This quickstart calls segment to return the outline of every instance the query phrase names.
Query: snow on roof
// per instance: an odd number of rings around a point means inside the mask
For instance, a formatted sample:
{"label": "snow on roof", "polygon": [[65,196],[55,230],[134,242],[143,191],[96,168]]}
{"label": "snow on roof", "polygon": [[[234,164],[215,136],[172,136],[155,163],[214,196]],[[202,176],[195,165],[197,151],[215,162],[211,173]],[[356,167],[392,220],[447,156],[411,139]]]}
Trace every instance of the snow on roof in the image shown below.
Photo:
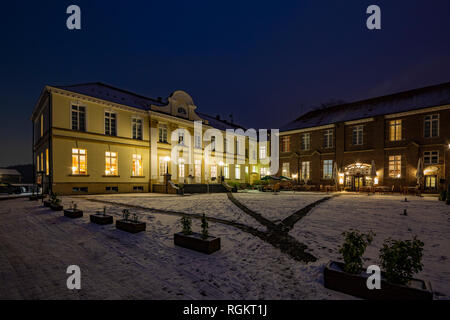
{"label": "snow on roof", "polygon": [[20,177],[21,173],[20,172],[14,169],[6,169],[0,168],[0,175],[19,175]]}
{"label": "snow on roof", "polygon": [[80,84],[65,86],[53,86],[53,87],[73,92],[108,101],[133,107],[144,110],[148,110],[152,107],[150,105],[163,106],[167,105],[167,102],[162,100],[149,98],[129,91],[118,88],[99,82]]}
{"label": "snow on roof", "polygon": [[209,125],[219,130],[223,130],[224,131],[227,129],[241,129],[246,130],[245,128],[241,126],[222,119],[205,114],[204,113],[196,112],[199,117],[203,119],[208,121],[208,125]]}
{"label": "snow on roof", "polygon": [[383,115],[392,114],[420,109],[429,107],[440,106],[450,104],[450,82],[441,84],[412,90],[350,103],[337,105],[305,113],[295,120],[281,127],[279,131],[287,131],[299,129],[310,128],[325,125]]}

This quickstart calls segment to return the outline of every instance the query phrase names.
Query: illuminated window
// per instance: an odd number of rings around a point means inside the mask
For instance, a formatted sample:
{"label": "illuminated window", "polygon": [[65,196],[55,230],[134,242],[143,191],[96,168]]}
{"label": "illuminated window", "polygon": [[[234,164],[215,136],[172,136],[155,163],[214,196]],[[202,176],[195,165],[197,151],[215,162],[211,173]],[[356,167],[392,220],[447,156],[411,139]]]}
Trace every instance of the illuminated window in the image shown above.
{"label": "illuminated window", "polygon": [[267,175],[268,173],[268,168],[264,167],[261,167],[260,169],[260,173],[261,177],[263,177]]}
{"label": "illuminated window", "polygon": [[281,140],[281,152],[289,152],[290,150],[290,136],[283,136]]}
{"label": "illuminated window", "polygon": [[39,165],[40,160],[39,155],[37,155],[36,160],[36,171],[39,171],[40,167],[40,163]]}
{"label": "illuminated window", "polygon": [[117,176],[118,174],[118,168],[117,163],[118,161],[116,152],[111,152],[107,151],[105,154],[105,164],[106,162],[105,171],[105,175],[110,176]]}
{"label": "illuminated window", "polygon": [[180,178],[184,178],[185,176],[185,166],[184,161],[181,161],[180,159],[180,163],[178,165],[178,175]]}
{"label": "illuminated window", "polygon": [[261,145],[260,148],[260,159],[265,159],[266,157],[266,147],[265,145]]}
{"label": "illuminated window", "polygon": [[402,140],[402,120],[393,120],[389,122],[389,133],[390,141],[398,141]]}
{"label": "illuminated window", "polygon": [[132,175],[135,176],[143,176],[142,158],[140,154],[133,154],[132,157]]}
{"label": "illuminated window", "polygon": [[362,145],[363,143],[363,130],[364,126],[362,125],[357,126],[353,127],[352,138],[353,145]]}
{"label": "illuminated window", "polygon": [[252,166],[252,173],[257,173],[257,166]]}
{"label": "illuminated window", "polygon": [[438,137],[439,135],[439,114],[435,114],[433,115],[429,115],[425,117],[424,124],[424,137],[427,138]]}
{"label": "illuminated window", "polygon": [[211,168],[211,178],[217,178],[217,167],[216,165],[212,165]]}
{"label": "illuminated window", "polygon": [[396,155],[394,156],[389,156],[389,177],[394,178],[400,178],[401,176],[401,155]]}
{"label": "illuminated window", "polygon": [[201,172],[202,164],[201,160],[197,159],[194,162],[194,173],[196,182],[201,182]]}
{"label": "illuminated window", "polygon": [[304,150],[309,150],[310,148],[311,137],[310,133],[306,133],[302,135],[301,149]]}
{"label": "illuminated window", "polygon": [[236,165],[235,168],[235,179],[240,179],[241,177],[241,170],[240,165]]}
{"label": "illuminated window", "polygon": [[116,136],[117,136],[117,121],[116,123],[117,118],[116,114],[112,112],[105,112],[105,135]]}
{"label": "illuminated window", "polygon": [[85,125],[86,121],[86,112],[85,107],[81,106],[72,106],[72,130],[83,131],[85,131],[86,127]]}
{"label": "illuminated window", "polygon": [[49,175],[49,150],[47,147],[46,152],[46,175]]}
{"label": "illuminated window", "polygon": [[40,158],[40,171],[44,171],[44,155],[45,154],[41,153]]}
{"label": "illuminated window", "polygon": [[168,163],[163,157],[160,157],[159,160],[159,174],[160,176],[164,176],[167,173]]}
{"label": "illuminated window", "polygon": [[224,171],[224,175],[225,179],[229,179],[230,175],[229,174],[229,165],[225,165],[223,169]]}
{"label": "illuminated window", "polygon": [[168,132],[167,125],[164,124],[160,124],[159,127],[159,142],[166,143],[167,143]]}
{"label": "illuminated window", "polygon": [[135,118],[132,118],[132,133],[133,139],[143,140],[142,131],[142,119],[133,117]]}
{"label": "illuminated window", "polygon": [[287,177],[290,176],[290,164],[287,162],[286,162],[282,164],[282,175]]}
{"label": "illuminated window", "polygon": [[306,181],[310,180],[310,161],[305,161],[307,162],[302,162],[302,166],[301,175],[302,180],[306,182]]}
{"label": "illuminated window", "polygon": [[332,177],[333,164],[333,160],[324,160],[323,163],[323,179],[331,179]]}
{"label": "illuminated window", "polygon": [[424,153],[424,164],[428,164],[426,165],[433,164],[438,164],[439,162],[439,151],[427,151],[425,152]]}
{"label": "illuminated window", "polygon": [[84,149],[72,149],[72,174],[75,175],[85,175],[87,172],[86,167],[87,169],[86,163],[87,159],[86,150]]}

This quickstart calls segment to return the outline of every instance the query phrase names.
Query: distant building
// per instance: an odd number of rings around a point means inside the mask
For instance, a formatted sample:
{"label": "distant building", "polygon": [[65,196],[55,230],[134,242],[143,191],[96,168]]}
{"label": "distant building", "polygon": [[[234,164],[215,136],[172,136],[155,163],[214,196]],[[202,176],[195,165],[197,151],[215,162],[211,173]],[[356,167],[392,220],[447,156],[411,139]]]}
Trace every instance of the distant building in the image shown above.
{"label": "distant building", "polygon": [[21,183],[22,181],[22,177],[21,173],[16,170],[12,169],[4,169],[0,168],[0,183],[12,183],[10,184],[17,183]]}
{"label": "distant building", "polygon": [[[422,162],[424,177],[420,180],[422,189],[434,192],[448,184],[450,177],[450,82],[432,86],[351,103],[337,105],[308,112],[297,119],[280,128],[280,152],[279,175],[290,176],[300,182],[317,186],[334,184],[333,171],[336,162],[339,174],[338,185],[348,190],[359,190],[363,187],[378,185],[400,190],[406,187],[414,187],[417,183],[416,176],[419,158]],[[376,176],[373,176],[372,164],[375,164]]]}
{"label": "distant building", "polygon": [[[159,98],[153,99],[101,83],[89,83],[69,86],[45,86],[32,114],[33,130],[33,155],[36,181],[41,182],[45,188],[61,194],[128,192],[148,192],[160,190],[166,173],[171,173],[173,183],[196,184],[218,183],[219,176],[223,175],[225,180],[231,180],[242,183],[249,183],[268,173],[267,165],[260,165],[256,162],[249,161],[249,157],[257,157],[258,152],[253,150],[249,153],[248,139],[243,136],[236,135],[229,141],[204,141],[204,132],[209,129],[218,129],[224,137],[226,129],[244,129],[232,122],[197,112],[197,108],[189,94],[183,91],[175,91],[166,99]],[[175,146],[185,154],[190,154],[191,163],[173,163],[170,159]],[[223,156],[223,162],[206,159],[203,154],[207,144],[217,156]],[[201,123],[203,132],[196,132],[194,122]],[[231,155],[235,163],[228,163],[224,155]],[[263,156],[270,156],[264,148]],[[191,145],[190,150],[184,148]]]}

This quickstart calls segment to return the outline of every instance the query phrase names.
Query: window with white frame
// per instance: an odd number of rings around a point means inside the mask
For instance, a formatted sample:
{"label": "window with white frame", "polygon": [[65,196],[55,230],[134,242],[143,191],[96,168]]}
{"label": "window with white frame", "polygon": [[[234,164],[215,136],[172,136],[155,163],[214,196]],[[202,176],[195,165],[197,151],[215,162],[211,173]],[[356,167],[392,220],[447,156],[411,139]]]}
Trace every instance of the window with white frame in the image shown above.
{"label": "window with white frame", "polygon": [[310,149],[310,145],[311,137],[310,133],[306,133],[302,135],[301,145],[301,149],[304,150],[308,150]]}
{"label": "window with white frame", "polygon": [[261,178],[267,175],[268,173],[268,168],[266,167],[261,167],[260,170],[260,174]]}
{"label": "window with white frame", "polygon": [[108,111],[106,111],[105,114],[105,135],[113,136],[117,136],[117,117],[116,113]]}
{"label": "window with white frame", "polygon": [[211,174],[211,178],[217,178],[217,165],[211,165],[210,170]]}
{"label": "window with white frame", "polygon": [[260,148],[260,159],[265,159],[266,157],[266,147],[265,145],[261,145]]}
{"label": "window with white frame", "polygon": [[202,161],[200,159],[196,159],[195,161],[194,159],[194,174],[196,182],[200,182],[201,180],[201,175]]}
{"label": "window with white frame", "polygon": [[83,175],[87,174],[87,154],[86,149],[78,149],[74,148],[73,150],[72,148],[72,174],[75,175]]}
{"label": "window with white frame", "polygon": [[159,142],[163,143],[167,143],[168,141],[168,129],[166,124],[159,124],[158,128],[159,134]]}
{"label": "window with white frame", "polygon": [[363,131],[364,127],[363,125],[359,125],[354,127],[353,126],[352,141],[353,145],[362,145],[363,143]]}
{"label": "window with white frame", "polygon": [[178,144],[180,145],[184,145],[185,143],[185,133],[184,129],[179,129],[178,132]]}
{"label": "window with white frame", "polygon": [[326,148],[333,148],[333,143],[334,133],[333,129],[329,129],[324,131],[324,142],[323,147]]}
{"label": "window with white frame", "polygon": [[392,141],[398,141],[402,140],[402,120],[398,119],[397,120],[393,120],[389,122],[389,140]]}
{"label": "window with white frame", "polygon": [[225,179],[229,179],[230,178],[229,169],[229,165],[224,165],[223,169],[224,171],[224,175]]}
{"label": "window with white frame", "polygon": [[241,179],[241,169],[240,165],[235,165],[235,179]]}
{"label": "window with white frame", "polygon": [[323,163],[323,179],[330,179],[332,178],[333,170],[333,160],[324,160]]}
{"label": "window with white frame", "polygon": [[439,164],[439,151],[425,151],[424,154],[424,164],[428,165],[433,164]]}
{"label": "window with white frame", "polygon": [[118,156],[117,152],[112,152],[108,151],[106,152],[105,153],[105,175],[108,176],[117,176],[118,174]]}
{"label": "window with white frame", "polygon": [[302,180],[306,182],[310,180],[310,161],[304,161],[303,163],[302,161],[302,165],[301,176]]}
{"label": "window with white frame", "polygon": [[394,156],[389,156],[389,177],[394,178],[400,178],[401,176],[401,155],[392,155]]}
{"label": "window with white frame", "polygon": [[202,148],[201,135],[202,134],[196,133],[194,139],[194,145],[196,149],[200,149]]}
{"label": "window with white frame", "polygon": [[439,135],[439,114],[435,114],[433,115],[429,115],[425,116],[424,125],[424,136],[425,138],[429,138],[438,137]]}
{"label": "window with white frame", "polygon": [[290,150],[290,136],[283,136],[281,139],[281,152],[289,152]]}
{"label": "window with white frame", "polygon": [[290,164],[288,162],[284,162],[282,165],[282,175],[288,177],[290,176]]}
{"label": "window with white frame", "polygon": [[180,178],[184,178],[185,176],[185,165],[184,161],[181,161],[181,159],[178,165],[178,175]]}
{"label": "window with white frame", "polygon": [[143,140],[142,129],[142,120],[141,118],[133,117],[132,120],[132,135],[133,139]]}
{"label": "window with white frame", "polygon": [[216,149],[215,136],[211,136],[211,151],[216,151]]}
{"label": "window with white frame", "polygon": [[168,163],[166,159],[164,157],[160,157],[159,160],[159,176],[164,176],[167,172],[168,167]]}
{"label": "window with white frame", "polygon": [[140,154],[133,154],[132,157],[132,176],[143,176],[142,157]]}
{"label": "window with white frame", "polygon": [[86,111],[85,107],[81,106],[72,105],[71,115],[72,125],[72,130],[83,131],[87,130],[86,129]]}

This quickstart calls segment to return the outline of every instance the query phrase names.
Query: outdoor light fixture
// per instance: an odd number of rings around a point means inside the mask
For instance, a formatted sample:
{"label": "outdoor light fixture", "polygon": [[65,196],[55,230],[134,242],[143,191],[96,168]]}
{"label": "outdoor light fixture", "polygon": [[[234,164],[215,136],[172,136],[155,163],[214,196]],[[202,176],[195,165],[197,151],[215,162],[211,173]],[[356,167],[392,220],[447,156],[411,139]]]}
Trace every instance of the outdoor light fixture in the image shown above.
{"label": "outdoor light fixture", "polygon": [[378,177],[375,177],[374,179],[374,183],[376,186],[379,182],[379,181]]}
{"label": "outdoor light fixture", "polygon": [[400,172],[397,176],[397,178],[400,178],[401,176]]}
{"label": "outdoor light fixture", "polygon": [[339,184],[342,184],[340,185],[344,184],[344,179],[341,177],[339,180]]}
{"label": "outdoor light fixture", "polygon": [[297,179],[298,175],[296,174],[292,175],[293,180],[294,179]]}

